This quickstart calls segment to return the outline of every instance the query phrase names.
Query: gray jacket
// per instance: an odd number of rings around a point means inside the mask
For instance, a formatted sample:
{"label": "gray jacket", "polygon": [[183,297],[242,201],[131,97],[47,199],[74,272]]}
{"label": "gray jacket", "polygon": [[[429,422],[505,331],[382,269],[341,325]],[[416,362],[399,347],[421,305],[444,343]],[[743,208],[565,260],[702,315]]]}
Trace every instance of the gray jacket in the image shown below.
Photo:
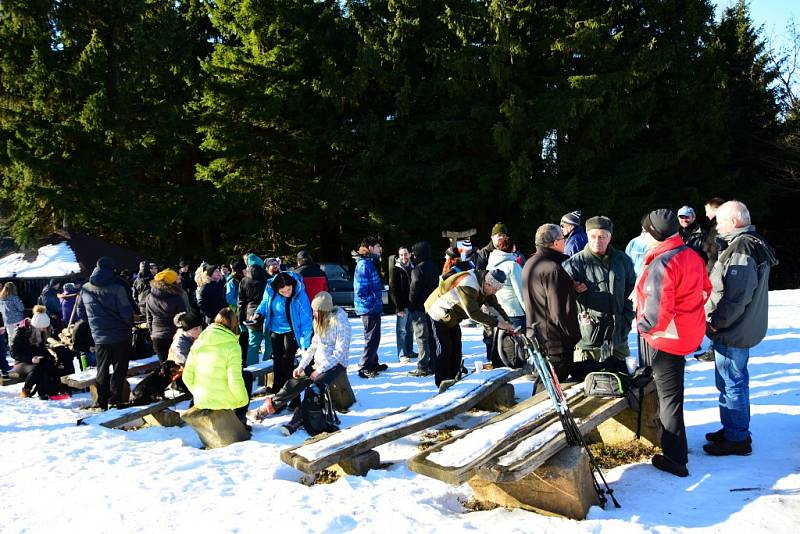
{"label": "gray jacket", "polygon": [[[623,252],[609,246],[603,259],[591,252],[588,245],[582,251],[572,256],[562,264],[575,282],[582,282],[588,286],[588,290],[582,293],[576,293],[579,315],[588,316],[592,320],[579,319],[582,338],[576,346],[582,349],[599,348],[609,336],[613,346],[626,344],[635,314],[630,296],[635,287],[636,277],[632,260]],[[606,328],[614,330],[608,336],[605,332]]]}
{"label": "gray jacket", "polygon": [[720,246],[719,257],[711,272],[712,294],[706,304],[706,313],[709,323],[716,331],[709,330],[708,334],[711,339],[736,348],[749,348],[758,344],[766,335],[768,323],[768,280],[771,267],[779,264],[772,249],[760,235],[756,233],[754,226],[748,226],[718,237]]}

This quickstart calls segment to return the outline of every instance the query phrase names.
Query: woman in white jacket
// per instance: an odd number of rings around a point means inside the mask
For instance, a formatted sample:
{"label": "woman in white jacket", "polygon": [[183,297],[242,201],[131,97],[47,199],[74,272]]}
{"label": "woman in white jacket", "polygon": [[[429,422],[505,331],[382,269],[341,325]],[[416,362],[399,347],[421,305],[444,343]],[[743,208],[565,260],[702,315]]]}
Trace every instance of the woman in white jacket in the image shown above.
{"label": "woman in white jacket", "polygon": [[329,387],[341,373],[346,371],[351,335],[351,330],[347,315],[342,308],[334,307],[330,293],[321,290],[310,303],[313,313],[313,327],[314,335],[308,349],[304,351],[297,367],[293,372],[293,378],[287,381],[280,391],[271,398],[267,397],[265,403],[256,411],[251,414],[252,418],[260,420],[281,410],[296,398],[313,382],[320,386]]}
{"label": "woman in white jacket", "polygon": [[496,294],[497,300],[510,319],[510,323],[516,328],[525,325],[524,293],[522,277],[522,268],[517,262],[517,256],[513,251],[514,246],[512,240],[505,235],[498,240],[496,248],[489,256],[487,270],[499,269],[506,274],[506,281],[504,285]]}

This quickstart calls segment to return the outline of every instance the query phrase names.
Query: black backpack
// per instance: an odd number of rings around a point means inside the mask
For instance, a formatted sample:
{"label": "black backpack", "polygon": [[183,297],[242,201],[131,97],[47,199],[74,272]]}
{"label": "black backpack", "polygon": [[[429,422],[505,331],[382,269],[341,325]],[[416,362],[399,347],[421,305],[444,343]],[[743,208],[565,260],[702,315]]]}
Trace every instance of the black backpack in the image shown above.
{"label": "black backpack", "polygon": [[328,389],[324,386],[313,383],[306,388],[301,406],[301,411],[303,419],[303,426],[310,436],[315,436],[324,432],[334,432],[339,430],[338,425],[341,423],[334,410]]}

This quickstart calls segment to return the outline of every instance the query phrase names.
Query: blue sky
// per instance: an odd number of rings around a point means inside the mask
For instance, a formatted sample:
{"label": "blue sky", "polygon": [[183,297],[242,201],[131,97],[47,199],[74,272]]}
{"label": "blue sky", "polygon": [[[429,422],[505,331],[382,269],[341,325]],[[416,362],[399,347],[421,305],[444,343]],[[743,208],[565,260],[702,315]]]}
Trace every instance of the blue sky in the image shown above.
{"label": "blue sky", "polygon": [[[763,36],[767,38],[774,47],[784,47],[788,45],[788,35],[786,29],[787,22],[794,20],[796,25],[800,26],[800,1],[796,0],[749,0],[751,17],[756,27],[763,26]],[[735,4],[736,0],[715,0],[717,7],[717,19],[724,8]]]}

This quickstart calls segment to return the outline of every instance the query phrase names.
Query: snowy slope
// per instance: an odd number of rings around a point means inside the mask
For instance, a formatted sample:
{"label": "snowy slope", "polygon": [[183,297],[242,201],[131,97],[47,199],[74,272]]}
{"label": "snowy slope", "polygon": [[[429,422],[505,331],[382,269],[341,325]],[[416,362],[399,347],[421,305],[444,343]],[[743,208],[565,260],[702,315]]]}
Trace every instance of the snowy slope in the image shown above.
{"label": "snowy slope", "polygon": [[[719,427],[712,364],[691,361],[687,367],[686,416],[690,453],[690,477],[682,480],[660,472],[645,463],[617,468],[606,474],[623,506],[620,510],[592,508],[588,521],[575,522],[504,509],[468,513],[460,503],[471,495],[468,485],[454,487],[409,471],[402,461],[416,453],[419,433],[380,447],[381,461],[395,464],[365,477],[345,477],[332,484],[307,487],[299,483],[302,474],[279,461],[279,450],[303,442],[304,432],[285,439],[276,428],[290,416],[272,417],[255,427],[253,440],[220,450],[204,451],[190,428],[151,428],[132,432],[74,425],[84,413],[77,408],[90,402],[87,395],[51,402],[18,398],[19,385],[0,388],[0,448],[4,460],[0,482],[0,532],[259,532],[432,532],[621,532],[698,530],[712,532],[798,532],[800,522],[800,291],[771,292],[770,330],[766,339],[752,351],[750,366],[754,452],[751,457],[713,458],[702,454],[703,434]],[[432,379],[407,377],[414,364],[398,364],[394,344],[394,318],[384,317],[380,358],[391,367],[377,379],[363,380],[354,376],[363,342],[360,320],[353,320],[354,334],[350,357],[350,379],[358,399],[351,412],[341,417],[345,427],[421,402],[436,392]],[[469,369],[483,350],[480,331],[475,328],[464,331],[464,349]],[[463,427],[476,425],[492,414],[469,413],[448,422]],[[518,397],[530,395],[531,382],[515,381]]]}
{"label": "snowy slope", "polygon": [[72,249],[66,241],[58,244],[44,246],[39,248],[37,258],[32,262],[25,261],[23,253],[12,253],[0,259],[0,278],[8,278],[12,277],[23,278],[42,278],[61,277],[80,272],[81,268]]}

